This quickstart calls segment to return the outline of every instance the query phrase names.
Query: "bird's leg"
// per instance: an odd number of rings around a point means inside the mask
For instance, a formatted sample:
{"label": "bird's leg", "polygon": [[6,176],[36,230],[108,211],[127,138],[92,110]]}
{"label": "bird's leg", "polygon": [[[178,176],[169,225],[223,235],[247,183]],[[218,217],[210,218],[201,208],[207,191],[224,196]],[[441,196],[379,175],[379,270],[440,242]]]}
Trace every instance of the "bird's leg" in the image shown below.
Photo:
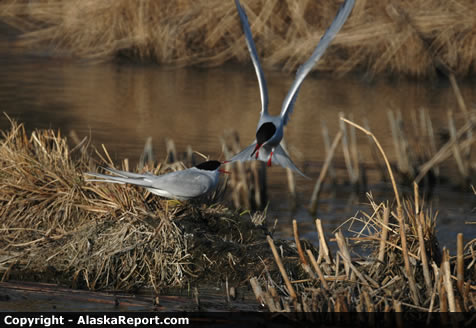
{"label": "bird's leg", "polygon": [[274,150],[272,150],[269,157],[267,164],[268,167],[271,167],[272,163],[272,159],[273,153]]}

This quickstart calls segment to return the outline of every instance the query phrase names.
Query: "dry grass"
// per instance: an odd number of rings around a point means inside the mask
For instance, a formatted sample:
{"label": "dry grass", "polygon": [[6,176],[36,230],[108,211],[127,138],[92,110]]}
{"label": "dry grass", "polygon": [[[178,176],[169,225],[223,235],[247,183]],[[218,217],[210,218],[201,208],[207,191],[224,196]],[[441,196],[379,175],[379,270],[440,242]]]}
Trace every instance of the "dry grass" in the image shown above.
{"label": "dry grass", "polygon": [[[265,236],[268,232],[263,225],[265,217],[258,213],[241,215],[217,203],[218,195],[213,195],[206,199],[181,203],[161,199],[133,186],[85,182],[82,173],[97,169],[89,145],[84,142],[70,150],[66,138],[51,130],[36,130],[28,137],[23,126],[12,121],[11,130],[3,132],[0,144],[0,271],[3,281],[10,278],[61,282],[91,289],[133,290],[145,286],[159,290],[163,287],[183,286],[186,282],[227,279],[231,282],[246,279],[249,274],[260,274],[267,262],[272,261],[271,253],[266,244]],[[151,169],[157,174],[176,169],[181,163],[161,164]],[[291,256],[296,251],[284,240],[281,244],[285,253]],[[110,160],[103,159],[98,162],[104,165],[112,165]]]}
{"label": "dry grass", "polygon": [[[348,233],[345,237],[339,228],[335,235],[336,248],[329,247],[320,220],[316,220],[319,242],[319,254],[310,243],[300,241],[297,224],[293,221],[294,241],[273,240],[264,226],[265,215],[239,215],[216,202],[220,194],[198,201],[180,203],[164,200],[131,186],[84,182],[83,172],[96,169],[96,162],[112,166],[104,147],[103,159],[96,160],[89,145],[84,141],[70,150],[66,138],[51,130],[36,130],[28,137],[23,126],[12,121],[11,130],[3,132],[0,144],[0,272],[4,281],[10,278],[60,282],[93,290],[106,289],[129,291],[145,286],[152,287],[158,292],[164,287],[183,286],[186,282],[218,281],[243,282],[249,279],[258,300],[272,311],[387,311],[391,310],[444,311],[476,311],[475,283],[476,238],[463,245],[463,234],[458,235],[456,256],[450,258],[448,250],[441,251],[435,235],[436,214],[424,208],[416,183],[412,200],[399,200],[397,206],[386,203],[376,204],[369,193],[371,213],[362,212],[343,224]],[[175,169],[182,164],[162,164],[149,169],[158,174]]]}
{"label": "dry grass", "polygon": [[[451,311],[476,311],[475,258],[476,243],[474,239],[462,246],[462,233],[458,238],[460,244],[457,256],[451,257],[446,249],[440,250],[435,233],[435,214],[410,200],[404,201],[404,225],[411,277],[416,283],[417,293],[414,295],[408,282],[410,278],[404,264],[403,241],[396,207],[385,203],[376,204],[369,193],[371,209],[370,213],[363,212],[348,220],[337,230],[331,242],[337,242],[337,252],[327,255],[328,241],[322,233],[318,233],[320,248],[317,259],[313,251],[306,249],[301,258],[301,264],[309,276],[305,279],[285,284],[286,276],[276,280],[266,277],[254,277],[250,281],[258,300],[267,306],[270,311],[340,312],[378,312],[395,310],[432,312],[447,311],[449,306]],[[345,238],[342,232],[343,228],[348,232]],[[318,227],[321,221],[315,220]],[[261,285],[267,286],[263,291]],[[312,271],[307,263],[311,263]]]}
{"label": "dry grass", "polygon": [[[2,2],[0,12],[1,20],[22,30],[22,43],[29,45],[52,46],[56,53],[101,60],[124,56],[174,65],[219,65],[229,60],[250,61],[233,1],[210,0],[204,1],[180,1],[126,0],[108,1],[80,0],[38,0],[31,2],[19,0],[7,0]],[[470,75],[475,73],[476,43],[476,33],[473,15],[476,9],[474,2],[469,0],[443,2],[436,0],[403,1],[398,4],[390,0],[376,2],[362,0],[357,2],[349,19],[316,69],[342,74],[355,70],[365,70],[373,74],[384,73],[406,74],[417,77],[433,76],[438,69],[454,71],[458,75]],[[265,66],[279,66],[291,72],[307,58],[334,16],[339,5],[338,1],[319,2],[307,1],[251,1],[241,0],[247,12],[259,53]]]}
{"label": "dry grass", "polygon": [[[289,279],[271,238],[268,240],[283,280],[278,282],[269,277],[262,279],[268,287],[265,292],[261,289],[257,278],[253,277],[250,282],[258,300],[267,306],[270,311],[339,312],[371,312],[390,311],[401,312],[402,306],[409,310],[416,310],[426,312],[447,312],[449,307],[450,312],[476,311],[476,288],[474,277],[476,259],[475,252],[475,238],[463,246],[463,233],[457,235],[457,256],[451,259],[446,249],[441,253],[435,233],[436,215],[425,209],[419,195],[418,184],[414,183],[414,199],[402,202],[392,169],[385,153],[376,137],[368,130],[353,122],[341,117],[342,121],[371,136],[385,161],[395,194],[396,206],[391,206],[387,203],[374,203],[371,193],[368,195],[373,212],[370,214],[364,213],[348,220],[336,230],[335,239],[338,249],[333,257],[330,253],[320,220],[316,218],[316,225],[319,241],[319,254],[317,261],[312,250],[306,248],[307,258],[304,254],[298,234],[296,221],[293,221],[294,236],[302,268],[308,275],[308,279],[297,281],[293,285]],[[345,238],[340,228],[345,226],[350,234],[350,238]],[[456,270],[456,283],[452,282]],[[282,291],[282,295],[277,294],[278,287]]]}

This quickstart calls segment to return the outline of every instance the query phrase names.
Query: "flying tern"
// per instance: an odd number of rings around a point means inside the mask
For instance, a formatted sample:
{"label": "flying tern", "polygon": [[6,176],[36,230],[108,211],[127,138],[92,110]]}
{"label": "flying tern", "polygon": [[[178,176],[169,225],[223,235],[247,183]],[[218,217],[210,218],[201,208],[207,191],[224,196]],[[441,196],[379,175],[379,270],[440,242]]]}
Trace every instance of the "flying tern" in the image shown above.
{"label": "flying tern", "polygon": [[187,200],[204,195],[214,190],[218,183],[220,172],[225,173],[229,173],[220,168],[222,162],[214,160],[210,160],[199,164],[193,167],[184,170],[172,172],[158,176],[150,173],[138,174],[109,168],[105,169],[116,176],[89,172],[85,174],[95,177],[100,179],[88,179],[85,181],[91,181],[106,182],[124,184],[131,184],[144,187],[152,193],[167,198],[181,200]]}
{"label": "flying tern", "polygon": [[257,77],[260,89],[261,105],[261,109],[260,118],[257,127],[255,141],[239,153],[232,157],[229,161],[247,161],[253,159],[253,155],[256,160],[267,161],[267,165],[271,166],[272,162],[283,167],[287,167],[306,177],[294,164],[285,150],[282,146],[283,128],[289,121],[297,95],[303,81],[312,68],[324,53],[327,48],[347,19],[354,5],[355,0],[346,0],[340,8],[333,22],[321,38],[317,46],[314,50],[311,56],[296,72],[296,77],[287,94],[282,105],[280,115],[276,116],[271,116],[268,112],[268,94],[266,82],[264,76],[258,57],[248,20],[246,14],[239,1],[235,0],[235,4],[238,11],[245,37],[246,42]]}

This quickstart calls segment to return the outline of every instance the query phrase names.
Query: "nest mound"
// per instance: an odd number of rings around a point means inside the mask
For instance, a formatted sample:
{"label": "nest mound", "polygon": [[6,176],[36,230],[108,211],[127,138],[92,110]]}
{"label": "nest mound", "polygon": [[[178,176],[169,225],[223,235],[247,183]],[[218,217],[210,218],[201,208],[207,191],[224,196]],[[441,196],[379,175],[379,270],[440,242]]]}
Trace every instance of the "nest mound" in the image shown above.
{"label": "nest mound", "polygon": [[[180,287],[186,282],[225,279],[236,282],[247,281],[250,276],[261,275],[265,270],[274,277],[278,277],[266,239],[265,215],[242,215],[218,203],[219,193],[199,201],[181,202],[165,200],[133,186],[85,182],[83,173],[97,169],[90,147],[84,142],[70,149],[65,138],[51,130],[36,130],[28,137],[23,125],[12,122],[11,130],[2,133],[0,148],[0,221],[0,271],[5,279],[10,278],[59,282],[78,287],[92,289],[134,290],[141,287],[152,287],[156,290],[166,287]],[[282,241],[281,246],[289,264],[299,269],[295,248],[288,242]],[[162,163],[152,170],[158,174],[177,169],[181,163],[168,164]],[[112,166],[111,162],[101,158],[106,165]],[[267,263],[273,264],[267,269]]]}

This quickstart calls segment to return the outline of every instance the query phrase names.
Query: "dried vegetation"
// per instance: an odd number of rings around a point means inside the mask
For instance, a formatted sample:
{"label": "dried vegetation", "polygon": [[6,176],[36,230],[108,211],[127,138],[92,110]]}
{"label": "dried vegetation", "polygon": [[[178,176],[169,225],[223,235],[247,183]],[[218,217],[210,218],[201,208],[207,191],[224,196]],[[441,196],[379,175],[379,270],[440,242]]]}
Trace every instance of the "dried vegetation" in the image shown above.
{"label": "dried vegetation", "polygon": [[[51,130],[35,130],[28,137],[22,124],[13,123],[10,131],[4,131],[0,146],[0,231],[0,270],[3,280],[13,278],[30,280],[34,279],[56,281],[90,289],[132,290],[145,286],[159,290],[163,287],[178,287],[190,282],[221,279],[241,282],[250,274],[260,272],[271,257],[271,253],[266,244],[265,236],[268,232],[263,224],[265,217],[259,213],[242,215],[219,204],[220,192],[202,200],[180,203],[161,199],[136,187],[103,183],[85,183],[83,172],[97,169],[89,146],[85,141],[70,149],[65,138]],[[180,168],[182,164],[178,162],[171,164],[162,163],[150,169],[157,174]],[[285,254],[295,254],[289,243],[282,241]],[[113,165],[108,158],[98,161],[104,165]]]}
{"label": "dried vegetation", "polygon": [[349,120],[341,117],[342,121],[362,131],[371,136],[383,158],[395,193],[395,206],[384,203],[376,204],[369,193],[369,199],[373,212],[369,214],[365,213],[350,219],[343,224],[351,234],[350,238],[345,238],[340,228],[336,231],[334,240],[338,250],[332,255],[322,227],[321,221],[316,218],[316,225],[319,241],[319,250],[317,260],[312,250],[306,249],[305,255],[299,236],[296,221],[293,221],[294,236],[302,268],[308,275],[308,279],[291,282],[282,264],[271,237],[267,237],[283,279],[276,283],[271,277],[260,277],[267,287],[264,292],[257,277],[252,277],[250,281],[258,301],[267,306],[270,311],[339,312],[369,312],[415,310],[426,312],[451,312],[476,311],[476,286],[474,285],[476,257],[476,239],[472,239],[463,247],[463,233],[457,235],[457,256],[452,258],[444,246],[442,254],[435,234],[435,215],[424,209],[419,195],[418,184],[414,182],[414,199],[402,202],[391,166],[381,145],[371,132]]}
{"label": "dried vegetation", "polygon": [[[190,283],[230,281],[237,284],[250,282],[258,301],[272,311],[333,311],[337,312],[358,311],[476,311],[476,238],[463,244],[463,234],[458,235],[456,256],[451,256],[445,248],[441,251],[435,233],[436,214],[425,208],[414,183],[414,198],[401,201],[390,165],[382,148],[378,147],[384,157],[396,197],[396,204],[376,203],[369,193],[370,213],[363,212],[348,220],[336,231],[333,239],[326,238],[321,221],[316,219],[319,251],[309,243],[300,240],[297,223],[293,221],[294,241],[274,240],[264,224],[265,216],[258,213],[241,215],[221,205],[222,190],[203,200],[180,203],[164,200],[133,186],[84,182],[83,172],[96,169],[97,161],[103,165],[113,165],[105,149],[93,156],[91,148],[85,140],[70,148],[65,137],[51,130],[36,130],[28,137],[23,125],[12,122],[10,130],[3,132],[0,148],[0,231],[0,271],[3,280],[18,279],[62,282],[80,288],[130,291],[143,287],[152,287],[158,293],[163,287],[183,286]],[[181,162],[144,167],[158,174],[180,168]],[[342,117],[343,122],[372,135],[369,131]]]}
{"label": "dried vegetation", "polygon": [[[180,1],[126,0],[106,1],[84,0],[38,0],[34,1],[6,0],[0,5],[0,15],[2,20],[22,31],[21,43],[31,46],[50,46],[58,54],[101,60],[122,56],[174,65],[219,65],[230,60],[249,61],[249,56],[245,44],[233,1],[210,0],[204,1]],[[476,43],[476,27],[472,13],[476,10],[474,2],[469,0],[455,1],[426,0],[395,2],[390,0],[376,1],[359,0],[356,4],[349,19],[316,69],[341,74],[356,70],[363,70],[375,74],[381,73],[404,74],[416,77],[434,76],[438,70],[452,71],[458,75],[471,75],[475,73]],[[293,71],[307,58],[332,19],[339,5],[339,1],[249,1],[243,0],[243,5],[247,12],[262,61],[266,67],[278,66],[288,71]]]}

